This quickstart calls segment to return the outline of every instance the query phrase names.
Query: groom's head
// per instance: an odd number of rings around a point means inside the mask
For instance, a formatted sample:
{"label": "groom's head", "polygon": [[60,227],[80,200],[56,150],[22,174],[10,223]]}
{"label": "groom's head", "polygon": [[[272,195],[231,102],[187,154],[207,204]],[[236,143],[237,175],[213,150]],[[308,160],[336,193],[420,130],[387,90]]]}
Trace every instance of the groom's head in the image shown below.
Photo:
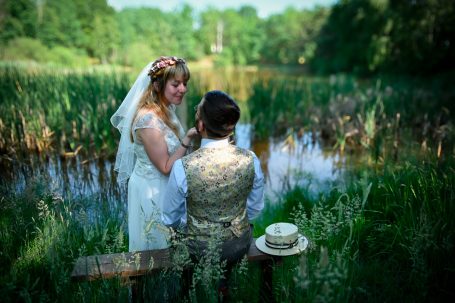
{"label": "groom's head", "polygon": [[208,138],[223,138],[229,136],[233,131],[240,117],[240,109],[232,97],[222,91],[214,90],[206,93],[197,108],[196,119],[196,127],[202,134],[205,130]]}

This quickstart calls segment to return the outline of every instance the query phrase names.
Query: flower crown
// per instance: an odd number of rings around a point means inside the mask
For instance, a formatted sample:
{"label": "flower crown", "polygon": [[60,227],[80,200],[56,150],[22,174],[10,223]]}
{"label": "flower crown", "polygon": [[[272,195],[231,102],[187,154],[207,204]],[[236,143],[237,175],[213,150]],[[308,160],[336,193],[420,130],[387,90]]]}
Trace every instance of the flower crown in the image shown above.
{"label": "flower crown", "polygon": [[160,58],[155,61],[152,65],[151,69],[149,70],[148,74],[152,79],[156,77],[160,71],[169,66],[173,66],[177,63],[181,63],[186,64],[185,60],[181,58],[178,58],[174,56],[170,57],[166,57],[162,56]]}

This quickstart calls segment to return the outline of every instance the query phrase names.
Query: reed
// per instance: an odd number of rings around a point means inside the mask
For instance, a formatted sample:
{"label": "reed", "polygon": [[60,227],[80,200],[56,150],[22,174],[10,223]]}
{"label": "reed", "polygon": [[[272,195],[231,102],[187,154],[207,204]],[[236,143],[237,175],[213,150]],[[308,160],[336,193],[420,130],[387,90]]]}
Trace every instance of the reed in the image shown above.
{"label": "reed", "polygon": [[[431,145],[432,150],[440,149],[450,151],[453,146],[454,130],[452,121],[454,110],[452,101],[455,91],[445,86],[450,80],[444,77],[429,80],[421,79],[400,79],[387,77],[365,80],[361,80],[342,75],[326,78],[318,78],[301,76],[258,79],[253,85],[252,93],[248,102],[256,137],[262,139],[272,136],[284,136],[291,127],[296,131],[304,129],[317,133],[319,138],[340,151],[364,149],[370,151],[374,161],[381,161],[392,152],[397,157],[402,135],[410,135],[405,140],[417,141],[426,148]],[[445,87],[440,90],[434,87]],[[393,144],[393,149],[387,147]]]}
{"label": "reed", "polygon": [[[451,256],[454,252],[455,223],[451,219],[455,213],[455,208],[452,202],[455,195],[453,185],[455,180],[453,156],[441,163],[434,157],[426,160],[414,160],[398,166],[385,165],[382,170],[374,171],[367,168],[362,169],[362,177],[345,187],[334,187],[334,190],[311,201],[314,206],[309,211],[307,199],[291,195],[285,203],[291,201],[294,208],[285,219],[279,212],[275,218],[268,212],[265,220],[275,222],[284,220],[293,221],[298,225],[300,231],[310,239],[311,243],[310,249],[306,254],[289,261],[294,280],[276,292],[277,299],[288,301],[311,301],[358,302],[410,301],[414,302],[443,301],[454,296],[451,286],[454,262]],[[283,269],[277,268],[278,274]]]}
{"label": "reed", "polygon": [[[442,301],[453,294],[450,282],[452,278],[455,227],[452,219],[455,215],[454,158],[439,160],[434,157],[423,160],[415,160],[399,165],[385,165],[376,171],[366,167],[360,170],[358,178],[344,186],[335,186],[332,191],[314,196],[306,188],[296,188],[282,196],[279,203],[270,203],[255,223],[255,236],[262,235],[266,226],[273,222],[293,221],[312,243],[304,255],[286,258],[283,264],[274,268],[274,294],[277,301],[341,301],[377,302],[401,300],[419,302],[431,300]],[[23,194],[15,194],[5,185],[1,187],[0,243],[2,248],[0,268],[4,274],[0,279],[2,298],[7,302],[19,299],[25,301],[106,301],[118,298],[128,299],[128,285],[119,280],[74,284],[68,280],[73,261],[81,255],[126,251],[127,236],[124,225],[125,217],[122,205],[103,207],[103,201],[95,198],[64,199],[47,189],[49,180],[37,179]],[[181,277],[182,263],[177,262],[175,271],[147,280],[143,288],[149,298],[159,295],[154,289],[165,290],[161,298],[196,301],[216,301],[215,286],[224,272],[224,265],[216,262],[216,254],[206,257],[200,264],[196,264],[190,294],[181,294],[182,282]],[[238,266],[231,278],[232,291],[239,298],[246,298],[250,301],[262,301],[258,268],[244,263]]]}
{"label": "reed", "polygon": [[[266,203],[267,207],[255,222],[254,236],[261,236],[269,223],[292,220],[311,241],[310,249],[303,255],[286,258],[284,265],[275,267],[274,292],[276,301],[359,301],[441,301],[454,295],[450,282],[454,277],[454,225],[455,205],[453,142],[453,90],[442,80],[425,84],[421,81],[385,79],[362,82],[347,76],[308,79],[298,76],[268,77],[241,78],[252,82],[250,89],[232,84],[229,88],[242,90],[237,97],[245,113],[249,111],[258,138],[268,136],[274,128],[277,135],[287,135],[290,139],[289,128],[310,130],[343,152],[360,148],[370,152],[372,159],[341,184],[333,184],[333,190],[315,195],[307,188],[292,188],[280,197]],[[125,205],[108,201],[101,195],[70,197],[63,198],[50,188],[51,180],[36,174],[35,182],[27,182],[23,192],[17,194],[4,179],[0,183],[0,270],[4,273],[0,278],[2,301],[127,301],[129,296],[128,285],[120,280],[75,284],[70,283],[69,276],[73,260],[82,255],[126,251],[127,242]],[[131,80],[125,71],[85,70],[81,71],[17,65],[1,64],[0,69],[0,151],[12,153],[30,150],[45,153],[76,154],[80,151],[98,156],[113,154],[117,147],[118,132],[110,125],[109,118],[128,91]],[[214,301],[218,299],[212,288],[223,274],[223,264],[216,263],[213,256],[197,266],[190,294],[181,295],[180,266],[172,273],[147,280],[143,287],[147,298],[171,300]],[[232,293],[248,302],[269,300],[259,292],[259,268],[241,263],[231,278]],[[191,111],[205,92],[219,84],[207,83],[193,75],[186,104]],[[407,138],[417,139],[412,146],[418,156],[413,160],[408,153],[401,155],[402,146]],[[112,183],[109,190],[120,191]],[[80,173],[90,175],[88,167]]]}
{"label": "reed", "polygon": [[[13,194],[3,185],[1,189],[2,209],[0,218],[1,226],[0,240],[2,251],[0,258],[1,269],[4,273],[1,278],[1,290],[3,302],[26,301],[76,301],[81,297],[88,296],[84,291],[84,286],[76,287],[70,283],[70,275],[72,263],[77,256],[89,253],[98,253],[125,250],[125,240],[122,223],[118,213],[119,209],[106,212],[100,212],[95,216],[89,216],[88,211],[89,202],[97,205],[100,201],[90,199],[75,201],[64,200],[59,196],[47,190],[47,180],[38,179],[22,194]],[[94,295],[102,290],[104,286],[89,293]],[[103,291],[100,295],[101,299],[107,293]]]}
{"label": "reed", "polygon": [[111,126],[108,118],[115,110],[128,91],[129,79],[127,74],[123,71],[114,69],[106,70],[97,69],[85,70],[69,70],[61,68],[38,67],[1,63],[0,68],[0,107],[2,114],[2,140],[1,150],[13,150],[20,149],[44,152],[54,149],[63,155],[67,152],[75,151],[78,146],[83,146],[84,151],[95,151],[99,153],[106,150],[114,148],[118,136]]}
{"label": "reed", "polygon": [[[374,161],[382,161],[389,151],[389,141],[393,141],[395,159],[399,155],[401,135],[409,134],[426,149],[434,149],[439,155],[451,149],[454,133],[452,120],[454,108],[451,101],[455,93],[452,87],[447,85],[448,80],[442,77],[430,81],[425,79],[384,78],[361,80],[345,75],[322,78],[291,74],[275,74],[260,70],[233,70],[198,71],[193,73],[186,99],[188,117],[186,127],[192,126],[194,107],[208,90],[221,89],[232,95],[242,107],[242,122],[252,122],[256,138],[264,139],[269,136],[284,136],[291,127],[297,132],[303,129],[316,133],[330,145],[339,150],[365,149],[370,151]],[[118,132],[110,125],[109,118],[117,108],[126,94],[136,73],[118,68],[87,69],[83,70],[13,63],[0,63],[0,109],[2,113],[0,120],[0,150],[12,153],[16,150],[34,150],[40,152],[57,152],[69,158],[79,153],[114,154],[117,146]]]}

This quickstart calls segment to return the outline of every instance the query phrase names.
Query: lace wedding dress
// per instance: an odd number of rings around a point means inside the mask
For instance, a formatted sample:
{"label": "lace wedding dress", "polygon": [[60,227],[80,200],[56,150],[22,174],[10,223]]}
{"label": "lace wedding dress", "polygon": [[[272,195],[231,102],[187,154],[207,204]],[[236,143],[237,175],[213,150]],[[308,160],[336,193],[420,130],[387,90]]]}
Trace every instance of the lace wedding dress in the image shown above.
{"label": "lace wedding dress", "polygon": [[[153,164],[149,159],[142,144],[137,140],[136,133],[137,129],[152,128],[161,131],[165,139],[168,149],[169,155],[172,155],[180,145],[180,140],[168,126],[159,118],[153,113],[147,113],[140,117],[133,126],[133,132],[134,150],[136,157],[136,162],[132,173],[128,183],[128,221],[129,243],[129,251],[133,251],[165,248],[169,246],[169,231],[161,222],[161,197],[166,187],[168,180],[168,176],[162,174]],[[184,131],[175,113],[175,108],[173,105],[170,109],[172,122],[178,126],[180,139],[184,137]]]}

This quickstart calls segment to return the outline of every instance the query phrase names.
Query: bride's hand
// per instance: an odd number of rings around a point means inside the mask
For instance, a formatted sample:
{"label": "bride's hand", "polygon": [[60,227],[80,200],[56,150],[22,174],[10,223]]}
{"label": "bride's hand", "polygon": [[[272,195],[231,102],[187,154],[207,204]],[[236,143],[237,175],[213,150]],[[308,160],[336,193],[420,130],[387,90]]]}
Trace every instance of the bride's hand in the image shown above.
{"label": "bride's hand", "polygon": [[187,132],[183,140],[182,141],[183,145],[185,146],[185,145],[189,146],[191,142],[191,141],[194,137],[198,135],[198,133],[195,127],[191,127]]}
{"label": "bride's hand", "polygon": [[198,133],[195,127],[193,127],[189,129],[188,130],[186,134],[186,138],[187,136],[190,140],[192,139],[198,135]]}

